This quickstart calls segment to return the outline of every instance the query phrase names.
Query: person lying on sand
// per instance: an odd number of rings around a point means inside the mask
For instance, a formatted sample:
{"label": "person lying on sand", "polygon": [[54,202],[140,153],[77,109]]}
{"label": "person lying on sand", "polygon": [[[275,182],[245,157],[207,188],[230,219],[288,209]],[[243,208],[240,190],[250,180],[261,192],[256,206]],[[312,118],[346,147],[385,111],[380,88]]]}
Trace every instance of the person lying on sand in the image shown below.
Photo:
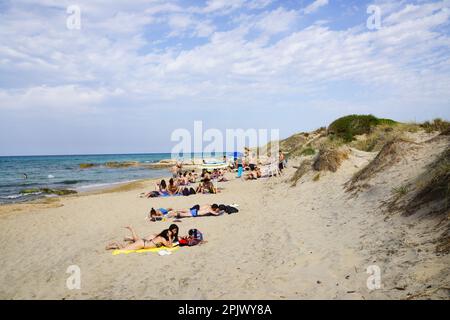
{"label": "person lying on sand", "polygon": [[189,209],[182,209],[174,211],[171,215],[171,217],[178,218],[178,219],[183,218],[199,217],[204,216],[217,216],[222,214],[224,212],[221,212],[218,205],[217,204],[214,204],[210,205],[204,205],[202,206],[196,205]]}
{"label": "person lying on sand", "polygon": [[157,248],[163,246],[170,248],[172,247],[174,242],[178,242],[178,235],[179,229],[177,225],[173,224],[168,227],[170,228],[163,230],[160,234],[144,238],[141,238],[137,236],[133,228],[130,226],[124,227],[131,231],[132,237],[125,238],[126,243],[112,242],[106,246],[106,250],[120,249],[127,250],[135,250],[153,248]]}
{"label": "person lying on sand", "polygon": [[157,209],[151,208],[151,209],[147,218],[148,219],[151,221],[158,221],[162,220],[165,217],[173,217],[174,209],[172,208],[161,208]]}

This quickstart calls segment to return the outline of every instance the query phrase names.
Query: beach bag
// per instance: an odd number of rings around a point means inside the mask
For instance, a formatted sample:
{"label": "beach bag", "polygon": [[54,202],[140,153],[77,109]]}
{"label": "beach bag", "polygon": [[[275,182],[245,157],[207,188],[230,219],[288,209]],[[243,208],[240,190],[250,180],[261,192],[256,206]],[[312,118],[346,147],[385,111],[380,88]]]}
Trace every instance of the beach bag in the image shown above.
{"label": "beach bag", "polygon": [[240,211],[236,208],[232,206],[226,205],[221,204],[220,206],[219,204],[219,208],[221,211],[225,211],[227,214],[231,214],[239,212]]}
{"label": "beach bag", "polygon": [[195,189],[191,187],[189,190],[190,194],[191,195],[197,194],[196,193]]}
{"label": "beach bag", "polygon": [[182,239],[179,241],[179,245],[182,246],[194,246],[200,244],[203,240],[203,234],[197,229],[190,229],[188,233],[189,235],[190,236],[186,239]]}
{"label": "beach bag", "polygon": [[182,191],[182,194],[185,196],[189,196],[190,194],[190,192],[188,188],[184,188]]}

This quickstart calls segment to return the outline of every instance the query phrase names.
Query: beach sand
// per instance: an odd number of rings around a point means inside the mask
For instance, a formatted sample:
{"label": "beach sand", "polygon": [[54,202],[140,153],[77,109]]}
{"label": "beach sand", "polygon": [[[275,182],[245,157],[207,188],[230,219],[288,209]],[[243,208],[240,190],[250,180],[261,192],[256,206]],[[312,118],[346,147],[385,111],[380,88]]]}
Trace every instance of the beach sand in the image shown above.
{"label": "beach sand", "polygon": [[[336,173],[322,172],[318,181],[312,180],[314,173],[307,173],[294,188],[288,182],[295,170],[296,161],[292,161],[281,177],[251,181],[234,180],[218,184],[224,189],[220,194],[148,199],[139,197],[139,193],[155,189],[153,180],[142,181],[111,190],[32,203],[0,206],[0,241],[2,245],[0,265],[0,298],[5,299],[397,299],[420,298],[449,299],[448,285],[450,280],[449,256],[436,256],[433,244],[427,240],[427,222],[419,223],[411,217],[386,216],[380,208],[380,201],[389,197],[391,188],[424,168],[447,144],[437,143],[418,150],[410,160],[393,167],[372,182],[373,186],[370,192],[354,197],[345,192],[343,185],[359,170],[375,157],[376,153],[359,152],[355,150]],[[123,226],[132,225],[141,236],[156,233],[169,226],[170,221],[152,223],[144,220],[151,207],[189,208],[193,205],[209,203],[238,203],[240,212],[230,215],[184,219],[178,223],[182,236],[191,228],[197,228],[203,232],[207,242],[198,246],[180,249],[169,256],[146,253],[113,256],[104,246],[112,240],[121,240],[128,234]],[[381,271],[381,289],[369,290],[367,286],[367,267],[377,265]],[[81,273],[81,289],[69,290],[65,280],[71,275],[65,271],[72,265],[80,266]]]}

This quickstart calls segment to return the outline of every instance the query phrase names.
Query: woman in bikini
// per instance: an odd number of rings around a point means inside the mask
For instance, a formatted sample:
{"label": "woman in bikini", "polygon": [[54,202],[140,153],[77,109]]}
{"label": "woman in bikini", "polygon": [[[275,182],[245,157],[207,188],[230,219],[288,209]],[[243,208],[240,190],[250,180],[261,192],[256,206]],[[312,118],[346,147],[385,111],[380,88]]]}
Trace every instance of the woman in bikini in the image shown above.
{"label": "woman in bikini", "polygon": [[135,250],[153,248],[157,248],[163,246],[170,248],[173,246],[173,242],[178,241],[178,233],[179,229],[177,225],[173,224],[167,229],[163,230],[160,234],[156,235],[152,235],[148,237],[141,238],[137,236],[134,230],[130,225],[126,227],[131,233],[133,237],[127,237],[124,239],[127,243],[122,244],[118,242],[113,242],[107,245],[106,250],[118,249],[127,250]]}
{"label": "woman in bikini", "polygon": [[179,194],[180,190],[179,186],[176,185],[173,178],[172,177],[169,181],[169,186],[168,184],[167,190],[170,195],[174,195]]}
{"label": "woman in bikini", "polygon": [[158,189],[159,194],[162,196],[167,196],[169,194],[169,190],[168,192],[166,181],[164,179],[159,183],[157,183]]}

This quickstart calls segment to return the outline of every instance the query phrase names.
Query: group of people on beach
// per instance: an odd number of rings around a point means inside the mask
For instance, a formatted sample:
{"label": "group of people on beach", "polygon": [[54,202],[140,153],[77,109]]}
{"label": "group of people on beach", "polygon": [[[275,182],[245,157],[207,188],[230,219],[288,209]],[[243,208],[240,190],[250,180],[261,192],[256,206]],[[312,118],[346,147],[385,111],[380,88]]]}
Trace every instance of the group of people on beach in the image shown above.
{"label": "group of people on beach", "polygon": [[[196,229],[191,229],[188,235],[181,237],[178,236],[179,229],[176,224],[171,224],[169,228],[164,230],[160,233],[143,237],[139,237],[131,226],[124,227],[131,232],[131,237],[125,237],[122,243],[115,241],[108,244],[106,248],[108,250],[118,249],[127,250],[135,250],[164,247],[171,248],[175,245],[183,245],[192,246],[203,242],[203,235]],[[167,208],[151,209],[147,219],[154,222],[162,220],[164,218],[174,218],[178,219],[187,218],[211,216],[218,216],[226,213],[230,214],[238,212],[237,205],[209,204],[201,206],[197,204],[188,209],[180,209],[176,210],[172,208]]]}
{"label": "group of people on beach", "polygon": [[[280,174],[285,167],[286,161],[284,155],[280,150],[275,172],[273,162],[268,165],[262,166],[258,165],[258,160],[254,153],[246,147],[244,157],[237,158],[232,163],[231,161],[226,169],[215,169],[211,170],[203,169],[199,176],[194,170],[188,171],[183,171],[182,163],[178,162],[172,169],[172,176],[167,184],[164,179],[157,183],[156,190],[146,193],[145,197],[151,197],[185,195],[204,193],[209,193],[216,194],[218,190],[212,181],[224,182],[229,180],[226,177],[226,172],[234,170],[238,172],[238,177],[242,177],[246,180],[255,180],[263,177],[267,177]],[[125,237],[123,243],[113,242],[107,245],[106,249],[114,249],[133,250],[164,247],[171,248],[175,245],[195,245],[203,242],[203,235],[196,229],[190,229],[188,235],[180,237],[178,234],[180,228],[175,224],[171,224],[168,229],[163,230],[160,234],[154,234],[144,237],[139,237],[131,226],[125,227],[131,232],[131,237]],[[178,219],[211,216],[218,216],[226,213],[231,214],[239,211],[237,205],[213,204],[206,204],[201,206],[197,204],[191,207],[183,209],[163,208],[151,209],[146,219],[153,222],[169,219]],[[194,189],[193,185],[199,180],[198,186]],[[228,163],[225,156],[224,163]]]}
{"label": "group of people on beach", "polygon": [[244,180],[256,180],[260,178],[265,178],[273,176],[277,176],[281,174],[283,170],[286,166],[286,159],[281,149],[279,152],[278,159],[270,158],[268,163],[263,165],[258,163],[258,159],[254,151],[252,151],[248,148],[245,149],[244,157],[236,159],[236,165],[238,172],[238,177],[242,176],[239,172],[241,167],[243,175]]}
{"label": "group of people on beach", "polygon": [[[229,180],[225,176],[226,171],[222,169],[213,169],[211,172],[204,168],[199,176],[194,170],[190,171],[179,172],[176,176],[169,179],[168,183],[163,179],[156,184],[156,190],[146,193],[144,197],[161,197],[182,195],[187,196],[194,194],[204,194],[209,193],[213,195],[221,191],[215,186],[214,181],[219,182],[225,182]],[[196,187],[195,185],[199,179],[199,183]]]}

